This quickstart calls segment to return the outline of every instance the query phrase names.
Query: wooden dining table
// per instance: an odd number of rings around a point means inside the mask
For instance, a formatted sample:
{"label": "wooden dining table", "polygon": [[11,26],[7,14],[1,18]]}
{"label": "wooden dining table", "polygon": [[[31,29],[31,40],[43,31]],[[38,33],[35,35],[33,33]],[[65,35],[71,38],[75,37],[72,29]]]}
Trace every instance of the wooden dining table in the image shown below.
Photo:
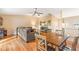
{"label": "wooden dining table", "polygon": [[58,50],[59,50],[62,45],[65,44],[66,46],[66,39],[64,39],[61,35],[60,37],[57,33],[51,32],[41,32],[40,34],[46,37],[46,41],[51,44],[55,46],[57,51]]}

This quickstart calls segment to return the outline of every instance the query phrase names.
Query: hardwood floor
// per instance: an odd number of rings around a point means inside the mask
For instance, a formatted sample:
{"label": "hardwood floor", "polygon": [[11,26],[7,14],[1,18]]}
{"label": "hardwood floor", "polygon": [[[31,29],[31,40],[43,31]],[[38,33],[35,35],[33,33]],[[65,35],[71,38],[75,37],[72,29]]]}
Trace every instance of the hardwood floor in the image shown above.
{"label": "hardwood floor", "polygon": [[[0,40],[0,51],[37,51],[36,48],[36,43],[37,42],[33,41],[26,43],[24,40],[23,42],[23,38],[22,40],[19,36],[15,37],[17,36],[9,36],[5,37],[5,38]],[[67,41],[67,44],[70,48],[72,46],[72,42],[71,41]],[[79,43],[77,46],[77,51],[79,51]]]}
{"label": "hardwood floor", "polygon": [[34,51],[36,46],[35,47],[36,43],[34,41],[27,43],[20,38],[20,37],[13,36],[5,39],[2,39],[0,42],[0,51]]}

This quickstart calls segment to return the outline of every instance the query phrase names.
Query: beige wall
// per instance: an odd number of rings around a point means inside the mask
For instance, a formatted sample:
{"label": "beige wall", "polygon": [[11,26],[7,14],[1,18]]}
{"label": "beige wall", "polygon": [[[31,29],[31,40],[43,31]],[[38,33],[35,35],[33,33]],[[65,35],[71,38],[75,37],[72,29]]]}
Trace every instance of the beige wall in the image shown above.
{"label": "beige wall", "polygon": [[[16,27],[24,26],[25,27],[32,27],[32,25],[37,25],[35,26],[39,25],[40,21],[45,20],[45,21],[50,20],[52,20],[51,25],[52,32],[53,31],[55,31],[59,23],[58,24],[58,19],[54,16],[53,15],[49,15],[41,17],[28,16],[18,15],[0,15],[2,16],[4,20],[3,21],[3,27],[8,30],[8,35],[15,33]],[[60,21],[59,20],[59,22],[60,22]]]}
{"label": "beige wall", "polygon": [[66,24],[67,22],[68,26],[65,28],[66,34],[70,34],[72,36],[79,35],[78,27],[79,27],[79,25],[77,28],[75,25],[75,24],[79,24],[79,16],[76,16],[72,17],[64,18]]}
{"label": "beige wall", "polygon": [[[59,19],[53,16],[52,17],[50,16],[46,17],[48,16],[42,17],[37,17],[29,16],[25,16],[21,15],[23,16],[19,15],[14,16],[16,15],[0,15],[1,16],[2,16],[4,20],[3,21],[3,26],[6,30],[7,28],[8,34],[9,35],[15,33],[16,26],[17,27],[22,26],[29,27],[33,25],[39,25],[39,21],[44,20],[50,20],[51,19],[52,20],[51,27],[52,31],[56,31],[54,30],[62,28],[61,27],[61,22],[63,22]],[[75,16],[77,17],[72,17],[64,18],[65,22],[66,24],[67,22],[67,27],[65,29],[65,34],[68,34],[72,36],[73,35],[77,34],[79,31],[77,31],[75,32],[74,28],[75,30],[74,25],[75,24],[77,24],[75,23],[79,24],[79,16]]]}
{"label": "beige wall", "polygon": [[42,17],[40,17],[40,21],[46,21],[51,20],[51,26],[49,26],[50,30],[51,28],[53,33],[55,31],[58,24],[58,18],[57,18],[54,16],[50,14],[47,15]]}
{"label": "beige wall", "polygon": [[16,27],[23,26],[27,27],[31,27],[32,26],[32,22],[38,24],[38,20],[37,22],[38,18],[30,16],[26,16],[16,15],[18,16],[12,15],[0,15],[2,16],[4,20],[3,21],[3,27],[8,30],[8,35],[15,33],[15,31]]}

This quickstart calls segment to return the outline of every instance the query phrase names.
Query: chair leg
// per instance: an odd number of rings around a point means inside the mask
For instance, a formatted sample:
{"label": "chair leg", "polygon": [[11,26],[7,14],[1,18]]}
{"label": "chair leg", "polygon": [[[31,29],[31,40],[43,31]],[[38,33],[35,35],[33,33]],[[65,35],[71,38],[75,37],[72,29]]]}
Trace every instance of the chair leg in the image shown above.
{"label": "chair leg", "polygon": [[59,47],[56,47],[56,51],[59,51]]}
{"label": "chair leg", "polygon": [[47,51],[47,43],[45,39],[45,51]]}

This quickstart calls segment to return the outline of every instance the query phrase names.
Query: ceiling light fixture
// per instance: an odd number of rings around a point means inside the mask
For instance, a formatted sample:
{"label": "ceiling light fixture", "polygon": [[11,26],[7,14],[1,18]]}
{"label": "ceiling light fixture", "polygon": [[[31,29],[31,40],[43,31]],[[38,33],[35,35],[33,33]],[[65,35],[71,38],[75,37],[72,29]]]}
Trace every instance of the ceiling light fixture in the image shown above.
{"label": "ceiling light fixture", "polygon": [[29,12],[33,15],[31,16],[39,16],[44,13],[39,12],[38,9],[39,8],[33,8],[33,12]]}

